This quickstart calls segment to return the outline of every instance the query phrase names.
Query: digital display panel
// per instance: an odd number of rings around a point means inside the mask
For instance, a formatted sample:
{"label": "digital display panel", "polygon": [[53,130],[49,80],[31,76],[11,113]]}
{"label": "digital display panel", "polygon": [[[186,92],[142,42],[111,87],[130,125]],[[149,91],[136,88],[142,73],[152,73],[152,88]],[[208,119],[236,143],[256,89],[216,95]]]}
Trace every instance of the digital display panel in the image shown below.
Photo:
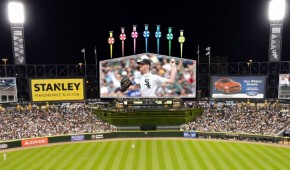
{"label": "digital display panel", "polygon": [[279,77],[279,81],[278,94],[278,98],[281,99],[290,99],[290,74],[280,74]]}
{"label": "digital display panel", "polygon": [[[180,58],[169,56],[150,53],[143,53],[134,55],[112,59],[100,61],[100,97],[103,98],[174,98],[196,98],[196,61],[194,60]],[[122,77],[128,77],[133,84],[126,90],[122,91],[121,84]],[[174,59],[177,72],[176,70],[173,76],[171,71],[173,67],[171,60]]]}
{"label": "digital display panel", "polygon": [[17,102],[17,93],[16,78],[14,77],[2,77],[4,78],[0,78],[0,103],[6,103],[13,102]]}
{"label": "digital display panel", "polygon": [[212,76],[210,86],[211,98],[252,98],[261,99],[265,98],[266,82],[266,77],[264,76]]}

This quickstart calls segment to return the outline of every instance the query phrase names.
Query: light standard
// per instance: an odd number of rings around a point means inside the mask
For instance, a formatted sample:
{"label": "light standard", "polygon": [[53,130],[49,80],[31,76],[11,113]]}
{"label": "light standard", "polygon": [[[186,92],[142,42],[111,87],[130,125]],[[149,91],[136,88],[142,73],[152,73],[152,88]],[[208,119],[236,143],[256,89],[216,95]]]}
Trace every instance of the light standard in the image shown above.
{"label": "light standard", "polygon": [[9,20],[11,24],[12,44],[13,48],[14,62],[15,65],[22,65],[26,63],[25,51],[24,44],[24,32],[23,28],[24,18],[24,8],[22,3],[21,2],[13,1],[11,0],[8,4],[8,12]]}
{"label": "light standard", "polygon": [[280,61],[281,57],[282,39],[282,34],[283,20],[285,13],[285,0],[271,0],[269,4],[269,11],[270,27],[269,46],[269,51],[268,55],[269,61]]}
{"label": "light standard", "polygon": [[252,60],[249,60],[247,63],[249,71],[250,75],[251,73],[251,68]]}
{"label": "light standard", "polygon": [[4,63],[4,64],[5,77],[7,77],[7,71],[6,66],[8,59],[7,58],[3,58],[2,60]]}

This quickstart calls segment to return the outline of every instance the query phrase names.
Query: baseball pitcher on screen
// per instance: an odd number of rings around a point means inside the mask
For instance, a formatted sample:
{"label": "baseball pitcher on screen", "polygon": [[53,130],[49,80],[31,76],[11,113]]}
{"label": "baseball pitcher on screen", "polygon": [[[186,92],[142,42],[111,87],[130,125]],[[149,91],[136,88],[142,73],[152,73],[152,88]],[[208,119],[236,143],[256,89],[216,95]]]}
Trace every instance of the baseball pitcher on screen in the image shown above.
{"label": "baseball pitcher on screen", "polygon": [[[133,85],[127,82],[128,80],[124,78],[123,83],[123,89],[122,86],[122,80],[121,83],[121,89],[128,90],[132,90],[140,88],[141,96],[142,97],[157,97],[156,93],[157,89],[161,86],[161,84],[173,84],[176,76],[177,69],[176,71],[176,66],[175,59],[171,59],[170,62],[171,69],[170,74],[170,78],[161,77],[161,76],[153,74],[150,72],[151,66],[151,61],[149,58],[145,58],[137,61],[140,67],[141,76],[140,77],[139,84],[137,84]],[[130,84],[129,86],[128,88],[128,84]]]}

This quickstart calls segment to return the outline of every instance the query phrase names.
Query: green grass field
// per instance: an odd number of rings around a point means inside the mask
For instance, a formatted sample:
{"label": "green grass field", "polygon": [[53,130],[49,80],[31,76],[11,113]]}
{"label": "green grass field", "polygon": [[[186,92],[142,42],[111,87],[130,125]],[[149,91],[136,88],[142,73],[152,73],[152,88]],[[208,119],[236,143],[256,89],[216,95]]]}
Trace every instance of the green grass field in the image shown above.
{"label": "green grass field", "polygon": [[[232,142],[227,141],[195,140],[153,139],[147,140],[138,140],[138,139],[106,141],[101,141],[81,143],[61,144],[34,148],[30,148],[13,151],[5,151],[7,154],[7,159],[3,161],[3,154],[4,150],[1,150],[0,169],[3,170],[87,170],[94,170],[98,169],[103,170],[157,170],[182,170],[205,169],[215,170],[228,169],[226,170],[241,169],[249,170],[252,169],[271,169],[275,170],[290,169],[290,148],[281,147],[278,145],[267,145]],[[134,143],[135,149],[131,148]]]}

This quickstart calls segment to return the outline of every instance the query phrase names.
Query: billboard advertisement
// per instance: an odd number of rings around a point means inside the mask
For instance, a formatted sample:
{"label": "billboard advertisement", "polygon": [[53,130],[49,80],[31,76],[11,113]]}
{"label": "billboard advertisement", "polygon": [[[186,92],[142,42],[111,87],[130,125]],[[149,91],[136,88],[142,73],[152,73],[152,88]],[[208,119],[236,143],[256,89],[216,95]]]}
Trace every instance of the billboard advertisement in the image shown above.
{"label": "billboard advertisement", "polygon": [[84,79],[82,78],[68,78],[66,79],[49,78],[45,79],[30,79],[31,100],[34,101],[59,101],[84,100],[85,98],[85,92]]}
{"label": "billboard advertisement", "polygon": [[279,77],[279,81],[278,94],[278,98],[281,99],[290,99],[290,74],[280,74]]}
{"label": "billboard advertisement", "polygon": [[84,135],[75,135],[71,136],[71,141],[81,141],[85,140]]}
{"label": "billboard advertisement", "polygon": [[236,98],[245,99],[252,98],[261,99],[265,98],[266,88],[266,76],[212,76],[210,86],[211,98]]}
{"label": "billboard advertisement", "polygon": [[196,138],[196,132],[184,132],[184,134],[183,134],[185,138]]}
{"label": "billboard advertisement", "polygon": [[16,78],[14,77],[4,77],[0,78],[0,103],[4,103],[17,102],[17,93]]}
{"label": "billboard advertisement", "polygon": [[42,137],[44,138],[37,138],[29,139],[25,139],[21,140],[21,143],[22,147],[36,146],[48,144],[48,138],[46,137]]}
{"label": "billboard advertisement", "polygon": [[[182,98],[195,98],[196,94],[196,61],[194,60],[180,58],[156,54],[150,53],[143,53],[130,56],[100,61],[100,97],[103,98],[148,98],[152,97],[157,98],[173,98],[177,97]],[[123,90],[121,83],[123,77],[129,78],[131,84],[128,89]]]}

